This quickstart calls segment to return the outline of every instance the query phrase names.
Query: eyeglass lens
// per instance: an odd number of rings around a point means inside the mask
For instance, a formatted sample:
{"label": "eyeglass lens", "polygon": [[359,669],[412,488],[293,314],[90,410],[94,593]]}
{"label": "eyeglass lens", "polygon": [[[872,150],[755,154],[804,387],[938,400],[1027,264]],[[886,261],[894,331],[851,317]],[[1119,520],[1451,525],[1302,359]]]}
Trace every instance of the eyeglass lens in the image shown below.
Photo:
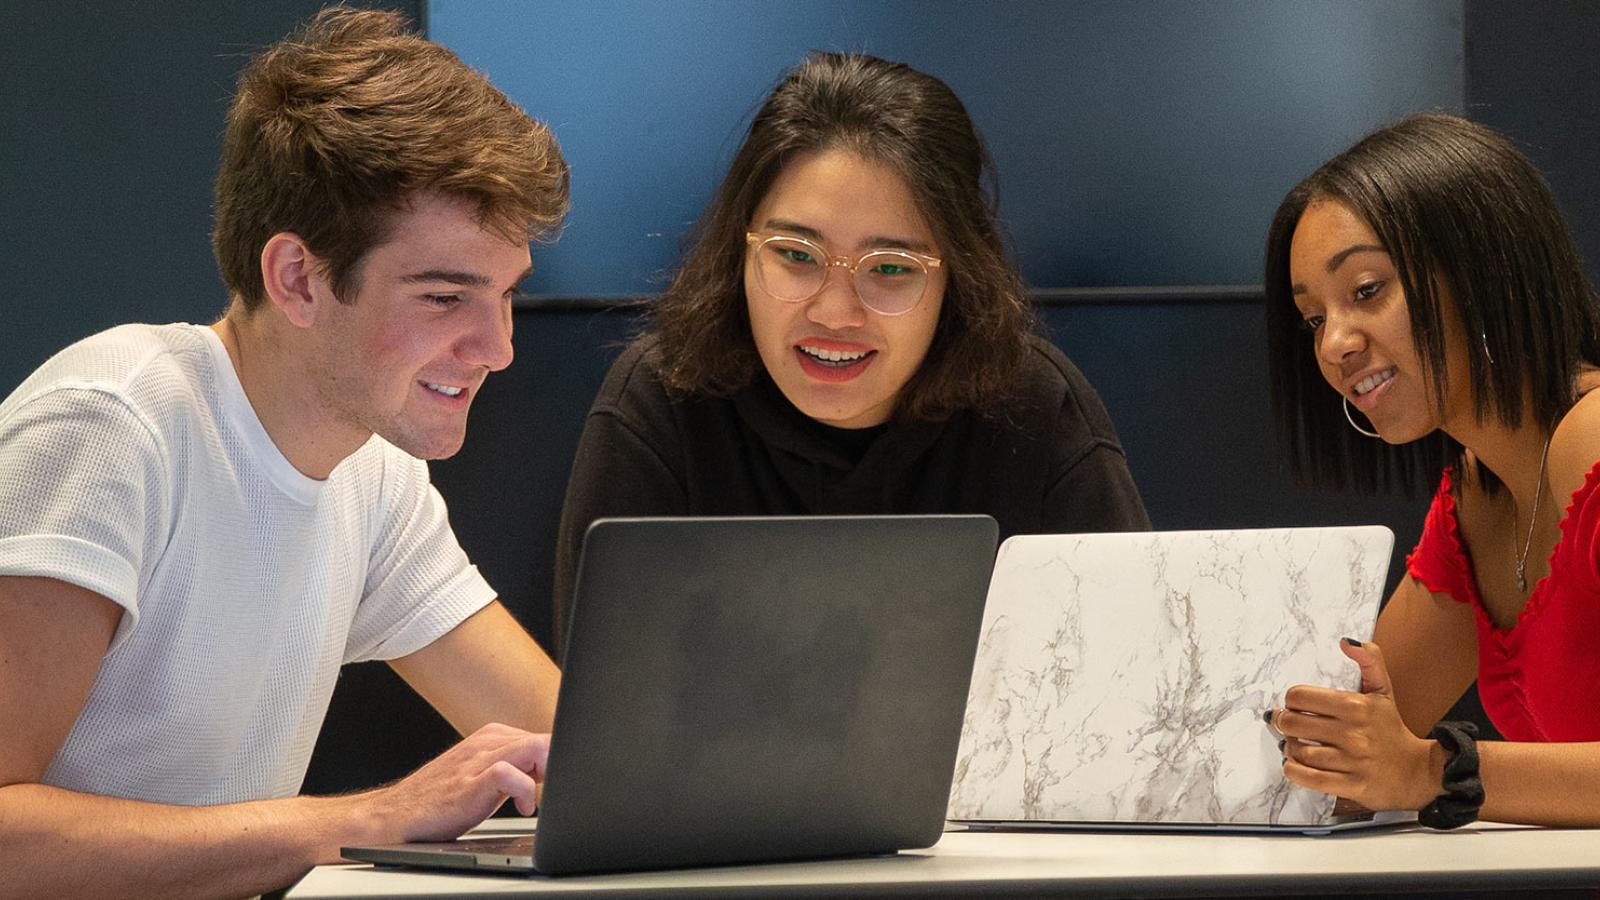
{"label": "eyeglass lens", "polygon": [[[907,312],[920,301],[927,282],[927,270],[923,263],[914,257],[893,251],[873,251],[860,258],[853,274],[855,290],[863,304],[876,312],[892,315]],[[807,242],[775,237],[760,244],[757,249],[757,273],[763,288],[775,298],[788,302],[798,302],[811,298],[823,288],[829,267],[828,260],[821,249]]]}

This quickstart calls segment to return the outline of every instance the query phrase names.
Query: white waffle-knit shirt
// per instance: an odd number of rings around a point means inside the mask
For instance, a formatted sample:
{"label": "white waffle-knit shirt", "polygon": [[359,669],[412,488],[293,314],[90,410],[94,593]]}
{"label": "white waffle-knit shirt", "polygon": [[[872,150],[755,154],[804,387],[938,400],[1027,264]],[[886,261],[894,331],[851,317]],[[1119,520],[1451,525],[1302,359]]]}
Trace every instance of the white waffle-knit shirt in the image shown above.
{"label": "white waffle-knit shirt", "polygon": [[358,660],[398,658],[426,646],[493,599],[494,593],[463,553],[448,524],[445,503],[429,482],[426,465],[375,436],[320,482],[299,473],[275,447],[251,408],[221,341],[209,327],[124,325],[75,343],[45,363],[0,405],[0,575],[46,576],[94,590],[125,609],[81,714],[44,775],[45,783],[77,791],[173,804],[204,805],[297,794],[341,664]]}

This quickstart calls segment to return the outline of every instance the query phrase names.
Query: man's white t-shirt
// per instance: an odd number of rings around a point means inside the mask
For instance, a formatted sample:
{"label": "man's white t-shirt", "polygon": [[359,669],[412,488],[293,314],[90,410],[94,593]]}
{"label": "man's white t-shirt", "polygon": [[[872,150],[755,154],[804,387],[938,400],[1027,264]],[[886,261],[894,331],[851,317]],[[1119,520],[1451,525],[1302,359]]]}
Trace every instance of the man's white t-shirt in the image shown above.
{"label": "man's white t-shirt", "polygon": [[295,795],[299,789],[342,663],[404,656],[429,644],[492,600],[495,594],[459,548],[425,464],[375,436],[320,482],[302,475],[277,449],[254,414],[220,339],[209,327],[125,325],[85,339],[51,358],[0,405],[0,575],[51,577],[95,591],[125,609],[84,707],[44,776],[44,783],[90,793],[187,806]]}

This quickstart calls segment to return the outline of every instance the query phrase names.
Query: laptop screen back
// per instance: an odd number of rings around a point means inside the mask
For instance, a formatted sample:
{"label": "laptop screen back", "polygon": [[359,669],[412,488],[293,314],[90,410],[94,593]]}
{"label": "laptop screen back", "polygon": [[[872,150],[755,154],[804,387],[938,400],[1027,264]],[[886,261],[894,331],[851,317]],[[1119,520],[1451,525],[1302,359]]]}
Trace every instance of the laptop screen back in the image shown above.
{"label": "laptop screen back", "polygon": [[933,844],[942,824],[996,540],[995,522],[982,516],[601,520],[585,536],[535,853],[535,868],[548,873],[667,867],[892,851]]}
{"label": "laptop screen back", "polygon": [[1371,526],[1291,529],[1012,537],[1001,547],[991,587],[950,807],[950,818],[967,821],[1091,822],[1211,825],[1221,823],[1292,826],[1330,821],[1333,797],[1291,785],[1282,775],[1278,738],[1261,721],[1264,710],[1281,704],[1284,690],[1300,683],[1358,690],[1359,670],[1337,647],[1341,637],[1368,638],[1374,627],[1393,537],[1387,528]]}

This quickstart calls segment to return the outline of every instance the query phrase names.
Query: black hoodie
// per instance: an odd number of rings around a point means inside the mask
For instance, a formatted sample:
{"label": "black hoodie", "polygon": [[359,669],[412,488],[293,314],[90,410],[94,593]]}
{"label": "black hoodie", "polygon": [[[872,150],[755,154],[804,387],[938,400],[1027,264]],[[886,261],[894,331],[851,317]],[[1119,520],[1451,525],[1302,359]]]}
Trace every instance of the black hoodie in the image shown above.
{"label": "black hoodie", "polygon": [[748,387],[729,398],[671,392],[660,382],[656,340],[649,336],[632,344],[614,363],[588,415],[569,482],[558,539],[553,602],[556,646],[562,648],[582,535],[594,519],[616,516],[985,513],[997,519],[1001,540],[1013,534],[1148,530],[1150,524],[1111,422],[1099,398],[1084,376],[1053,344],[1035,336],[1019,400],[1000,416],[981,416],[966,410],[941,423],[889,424],[859,431],[833,428],[808,417],[789,402],[764,371]]}

